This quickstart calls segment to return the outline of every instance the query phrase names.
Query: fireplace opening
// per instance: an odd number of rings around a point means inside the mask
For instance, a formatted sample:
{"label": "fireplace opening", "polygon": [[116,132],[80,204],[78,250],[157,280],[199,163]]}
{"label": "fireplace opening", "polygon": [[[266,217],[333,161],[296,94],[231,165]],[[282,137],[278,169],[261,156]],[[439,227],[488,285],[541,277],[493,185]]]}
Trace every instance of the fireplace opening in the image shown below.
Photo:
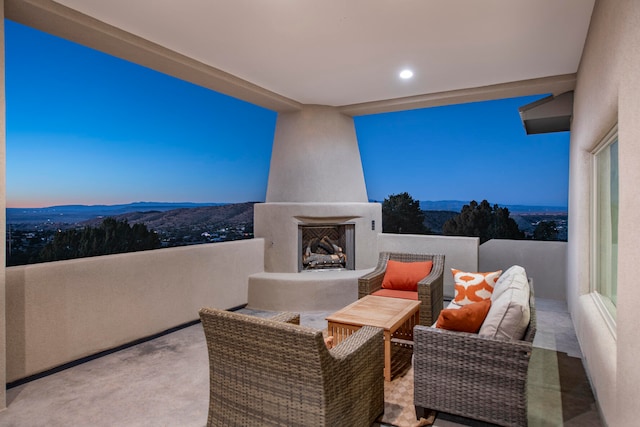
{"label": "fireplace opening", "polygon": [[355,259],[354,255],[355,247],[355,224],[301,224],[299,227],[299,271],[344,270],[351,270],[355,269]]}

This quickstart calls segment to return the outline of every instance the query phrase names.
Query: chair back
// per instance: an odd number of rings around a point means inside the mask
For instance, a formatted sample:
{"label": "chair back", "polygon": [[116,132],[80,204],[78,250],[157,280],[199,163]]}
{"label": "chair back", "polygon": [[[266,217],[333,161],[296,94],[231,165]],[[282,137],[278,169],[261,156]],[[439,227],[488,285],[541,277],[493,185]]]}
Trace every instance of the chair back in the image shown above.
{"label": "chair back", "polygon": [[331,357],[324,343],[322,331],[272,320],[214,309],[205,308],[199,311],[206,339],[210,364],[210,400],[209,425],[219,425],[234,424],[229,420],[237,420],[237,413],[252,414],[275,425],[290,422],[282,408],[293,409],[300,417],[323,417],[321,406],[305,404],[305,399],[322,399],[322,391]]}
{"label": "chair back", "polygon": [[206,308],[199,312],[207,342],[214,380],[241,374],[254,388],[263,385],[260,379],[268,375],[270,382],[316,383],[322,380],[322,358],[330,359],[322,335],[322,331],[260,317]]}
{"label": "chair back", "polygon": [[386,268],[387,261],[390,260],[402,262],[411,262],[428,261],[430,260],[434,262],[434,266],[435,268],[436,261],[442,259],[442,263],[444,263],[444,255],[438,254],[409,253],[388,252],[380,252],[378,262],[378,267]]}

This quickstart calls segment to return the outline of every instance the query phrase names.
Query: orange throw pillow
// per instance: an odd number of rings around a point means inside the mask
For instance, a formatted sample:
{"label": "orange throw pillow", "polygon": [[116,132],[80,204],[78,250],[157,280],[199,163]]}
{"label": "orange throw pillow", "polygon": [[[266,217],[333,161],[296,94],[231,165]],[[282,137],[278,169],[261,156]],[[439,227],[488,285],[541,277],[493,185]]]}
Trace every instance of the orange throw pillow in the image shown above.
{"label": "orange throw pillow", "polygon": [[382,284],[382,288],[386,289],[390,289],[410,291],[417,291],[417,283],[428,275],[431,271],[433,265],[433,261],[403,262],[388,260],[385,273]]}
{"label": "orange throw pillow", "polygon": [[487,315],[491,305],[491,300],[487,299],[482,301],[466,305],[458,309],[443,309],[440,314],[436,323],[437,328],[445,329],[455,331],[474,333],[478,333]]}
{"label": "orange throw pillow", "polygon": [[453,302],[462,306],[491,298],[495,284],[502,272],[502,269],[494,272],[476,273],[465,272],[452,268],[451,270],[453,275],[455,296]]}

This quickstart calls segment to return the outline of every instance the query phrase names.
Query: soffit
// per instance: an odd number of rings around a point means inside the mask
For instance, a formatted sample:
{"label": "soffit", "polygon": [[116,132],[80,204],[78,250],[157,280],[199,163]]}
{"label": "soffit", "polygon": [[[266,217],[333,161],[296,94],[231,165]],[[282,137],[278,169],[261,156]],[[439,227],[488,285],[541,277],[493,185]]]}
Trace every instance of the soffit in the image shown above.
{"label": "soffit", "polygon": [[[595,0],[403,0],[399,1],[383,0],[236,0],[222,1],[200,0],[57,0],[60,4],[239,78],[259,87],[303,104],[339,106],[375,102],[575,73],[578,67]],[[413,69],[416,76],[407,82],[396,76],[405,67]]]}

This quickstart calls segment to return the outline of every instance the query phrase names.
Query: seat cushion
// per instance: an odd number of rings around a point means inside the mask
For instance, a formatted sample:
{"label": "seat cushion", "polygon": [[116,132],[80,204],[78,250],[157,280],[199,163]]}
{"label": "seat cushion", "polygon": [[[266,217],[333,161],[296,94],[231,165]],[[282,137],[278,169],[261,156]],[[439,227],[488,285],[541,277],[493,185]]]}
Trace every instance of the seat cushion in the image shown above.
{"label": "seat cushion", "polygon": [[483,300],[490,299],[495,285],[503,270],[491,272],[467,272],[452,268],[451,270],[453,275],[455,296],[453,301],[457,304],[462,306]]}
{"label": "seat cushion", "polygon": [[487,299],[476,303],[468,304],[457,309],[443,309],[440,314],[436,323],[437,328],[445,329],[455,331],[474,333],[478,332],[491,306],[491,300]]}
{"label": "seat cushion", "polygon": [[386,267],[385,274],[383,278],[382,287],[386,289],[390,289],[408,291],[417,291],[417,283],[421,280],[428,276],[431,271],[433,265],[433,261],[402,262],[392,260],[388,260]]}
{"label": "seat cushion", "polygon": [[390,289],[380,289],[371,295],[378,296],[388,297],[418,300],[418,295],[417,291],[406,291]]}

